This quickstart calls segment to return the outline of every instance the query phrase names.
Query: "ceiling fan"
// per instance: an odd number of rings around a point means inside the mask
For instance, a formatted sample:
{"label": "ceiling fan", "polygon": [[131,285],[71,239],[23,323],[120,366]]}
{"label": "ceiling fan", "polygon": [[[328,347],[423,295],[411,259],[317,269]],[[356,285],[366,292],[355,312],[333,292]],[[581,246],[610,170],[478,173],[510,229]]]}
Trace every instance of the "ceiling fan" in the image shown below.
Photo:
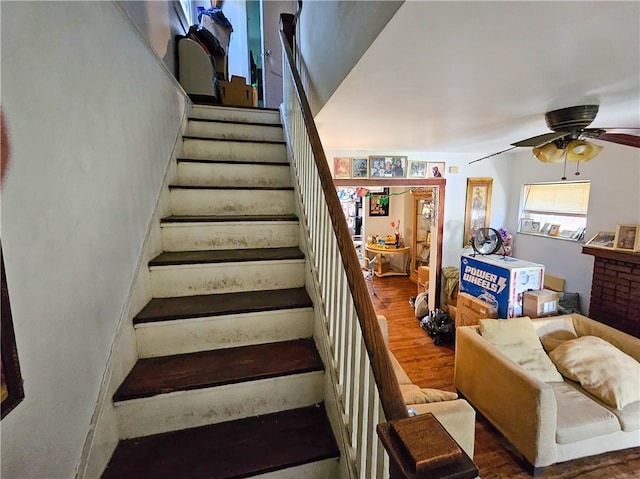
{"label": "ceiling fan", "polygon": [[573,162],[587,161],[595,157],[604,148],[586,140],[593,139],[611,142],[633,147],[640,148],[640,136],[623,133],[608,133],[607,129],[587,128],[594,120],[599,110],[599,105],[580,105],[555,110],[545,113],[545,118],[547,125],[552,132],[536,136],[520,141],[511,144],[510,148],[489,155],[470,162],[470,164],[495,156],[518,147],[533,147],[533,154],[542,162],[560,163],[568,161]]}

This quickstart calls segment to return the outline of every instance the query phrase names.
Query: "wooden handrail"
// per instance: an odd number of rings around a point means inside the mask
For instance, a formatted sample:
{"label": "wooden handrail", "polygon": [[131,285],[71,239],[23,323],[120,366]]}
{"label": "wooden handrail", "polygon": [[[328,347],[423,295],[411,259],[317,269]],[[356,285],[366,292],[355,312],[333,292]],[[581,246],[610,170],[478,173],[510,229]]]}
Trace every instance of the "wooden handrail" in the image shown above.
{"label": "wooden handrail", "polygon": [[402,399],[401,391],[388,354],[387,349],[367,287],[362,274],[361,268],[337,193],[303,85],[296,68],[291,48],[281,28],[279,33],[282,46],[285,53],[285,61],[291,73],[295,88],[294,88],[304,120],[304,126],[308,134],[317,171],[320,181],[345,270],[349,287],[353,297],[354,305],[379,394],[382,407],[387,420],[399,419],[408,417],[407,407]]}

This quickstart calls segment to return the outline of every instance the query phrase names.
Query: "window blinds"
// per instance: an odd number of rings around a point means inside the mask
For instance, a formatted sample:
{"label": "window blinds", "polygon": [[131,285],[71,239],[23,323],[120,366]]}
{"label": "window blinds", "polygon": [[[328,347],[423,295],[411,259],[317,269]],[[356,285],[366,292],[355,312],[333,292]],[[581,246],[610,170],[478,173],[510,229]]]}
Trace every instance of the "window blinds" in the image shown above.
{"label": "window blinds", "polygon": [[524,207],[524,211],[531,213],[538,213],[574,215],[586,215],[588,210],[588,204],[590,188],[590,182],[573,182],[569,183],[557,183],[535,184],[526,185]]}

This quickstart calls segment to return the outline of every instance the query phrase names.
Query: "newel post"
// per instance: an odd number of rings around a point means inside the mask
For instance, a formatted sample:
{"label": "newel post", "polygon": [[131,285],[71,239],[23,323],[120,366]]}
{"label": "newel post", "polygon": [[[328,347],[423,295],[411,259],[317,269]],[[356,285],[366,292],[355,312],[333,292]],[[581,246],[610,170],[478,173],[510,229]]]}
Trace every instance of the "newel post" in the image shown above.
{"label": "newel post", "polygon": [[478,475],[478,470],[475,464],[458,445],[432,414],[428,413],[420,415],[391,421],[377,425],[377,432],[390,458],[390,479],[442,479],[446,478],[467,479],[475,479]]}

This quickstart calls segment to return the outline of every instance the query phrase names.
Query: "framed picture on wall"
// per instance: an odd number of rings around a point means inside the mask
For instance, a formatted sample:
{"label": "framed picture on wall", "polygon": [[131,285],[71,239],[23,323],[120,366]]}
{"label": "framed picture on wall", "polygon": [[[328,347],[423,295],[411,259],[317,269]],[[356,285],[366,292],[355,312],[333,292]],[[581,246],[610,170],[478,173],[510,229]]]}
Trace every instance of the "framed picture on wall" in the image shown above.
{"label": "framed picture on wall", "polygon": [[614,248],[618,250],[635,251],[637,250],[638,238],[640,225],[628,224],[630,225],[618,225],[616,230],[615,243],[614,241],[615,247]]}
{"label": "framed picture on wall", "polygon": [[405,178],[407,175],[407,156],[369,156],[369,174],[370,178],[389,178],[393,177],[400,178]]}
{"label": "framed picture on wall", "polygon": [[427,171],[427,178],[439,178],[444,176],[445,166],[445,162],[428,162]]}
{"label": "framed picture on wall", "polygon": [[334,160],[334,179],[349,179],[351,176],[351,158],[341,157],[335,157]]}
{"label": "framed picture on wall", "polygon": [[353,178],[369,178],[368,158],[352,158],[351,163],[351,171],[352,169],[351,176]]}
{"label": "framed picture on wall", "polygon": [[419,161],[409,160],[408,163],[408,178],[427,178],[427,162],[423,161]]}
{"label": "framed picture on wall", "polygon": [[369,200],[369,216],[389,216],[389,204],[390,200],[389,195],[389,189],[385,188],[382,194],[371,194]]}
{"label": "framed picture on wall", "polygon": [[463,246],[467,247],[471,245],[470,239],[475,236],[477,229],[489,227],[492,186],[493,178],[468,178],[467,183],[466,202],[464,231]]}

